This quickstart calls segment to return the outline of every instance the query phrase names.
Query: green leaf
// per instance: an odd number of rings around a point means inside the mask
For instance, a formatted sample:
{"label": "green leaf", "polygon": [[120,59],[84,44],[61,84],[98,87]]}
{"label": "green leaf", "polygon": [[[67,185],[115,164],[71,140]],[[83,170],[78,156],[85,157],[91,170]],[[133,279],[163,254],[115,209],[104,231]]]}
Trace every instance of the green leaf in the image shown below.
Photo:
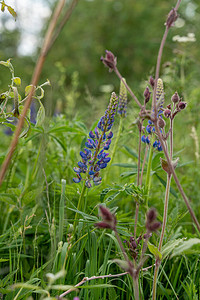
{"label": "green leaf", "polygon": [[117,166],[127,168],[133,168],[137,167],[137,165],[133,163],[114,163],[116,164],[112,164],[112,166]]}
{"label": "green leaf", "polygon": [[130,267],[128,262],[123,260],[118,259],[114,259],[113,262],[116,262],[114,263],[118,264],[119,267],[127,272],[129,269],[130,271]]}
{"label": "green leaf", "polygon": [[162,247],[162,251],[161,251],[163,258],[164,258],[170,254],[174,249],[176,247],[181,243],[183,242],[183,239],[175,239],[177,240],[173,240],[168,242]]}
{"label": "green leaf", "polygon": [[175,256],[180,255],[182,254],[195,245],[200,244],[200,239],[196,238],[190,238],[192,239],[182,241],[182,242],[179,246],[175,247],[170,258],[174,257]]}
{"label": "green leaf", "polygon": [[25,96],[27,96],[30,92],[33,86],[34,85],[29,85],[25,87]]}
{"label": "green leaf", "polygon": [[21,79],[18,77],[14,77],[13,80],[16,86],[20,87],[21,85]]}
{"label": "green leaf", "polygon": [[130,155],[136,158],[138,158],[138,155],[136,151],[132,149],[125,145],[122,146],[127,150],[127,152],[130,154],[132,154]]}
{"label": "green leaf", "polygon": [[148,248],[150,252],[154,255],[157,260],[158,257],[161,261],[162,258],[162,255],[158,249],[158,248],[154,246],[154,245],[149,242],[148,243]]}
{"label": "green leaf", "polygon": [[0,64],[6,67],[10,68],[11,66],[10,59],[6,60],[8,61],[0,61]]}
{"label": "green leaf", "polygon": [[9,259],[6,259],[0,258],[0,263],[3,262],[9,261]]}
{"label": "green leaf", "polygon": [[126,178],[134,175],[137,174],[137,170],[129,172],[124,172],[120,174],[121,177]]}
{"label": "green leaf", "polygon": [[7,8],[9,12],[15,19],[16,20],[17,15],[15,11],[11,6],[7,6]]}
{"label": "green leaf", "polygon": [[2,1],[1,6],[1,11],[4,12],[5,10],[5,6],[4,1]]}
{"label": "green leaf", "polygon": [[[166,188],[166,181],[162,178],[156,173],[155,174],[163,186]],[[170,193],[176,198],[178,198],[178,196],[175,190],[173,189],[175,188],[170,187]]]}
{"label": "green leaf", "polygon": [[40,107],[37,113],[36,121],[36,125],[35,126],[37,127],[42,125],[44,121],[45,117],[45,109],[42,103],[39,101],[40,103]]}

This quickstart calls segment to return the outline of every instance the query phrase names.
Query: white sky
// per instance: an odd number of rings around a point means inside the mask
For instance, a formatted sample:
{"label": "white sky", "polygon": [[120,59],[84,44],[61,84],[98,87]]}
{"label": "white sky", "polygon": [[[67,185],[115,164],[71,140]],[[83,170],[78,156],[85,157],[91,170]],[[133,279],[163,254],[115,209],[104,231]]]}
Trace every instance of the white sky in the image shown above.
{"label": "white sky", "polygon": [[44,0],[7,0],[4,2],[14,8],[17,13],[17,18],[16,23],[12,16],[5,10],[3,14],[0,10],[0,33],[2,29],[2,18],[6,19],[5,26],[7,30],[13,31],[16,27],[20,29],[21,35],[21,40],[19,44],[18,51],[19,55],[29,55],[33,54],[35,50],[41,41],[38,37],[40,32],[42,28],[43,22],[50,16],[51,12],[47,2]]}

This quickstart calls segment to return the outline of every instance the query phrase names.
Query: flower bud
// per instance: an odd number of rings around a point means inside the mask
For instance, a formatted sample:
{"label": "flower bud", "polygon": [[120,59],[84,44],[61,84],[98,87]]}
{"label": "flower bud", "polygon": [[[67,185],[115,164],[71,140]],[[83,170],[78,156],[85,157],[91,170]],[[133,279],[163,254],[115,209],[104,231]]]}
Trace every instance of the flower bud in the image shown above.
{"label": "flower bud", "polygon": [[175,92],[171,99],[172,102],[175,103],[179,102],[180,98],[177,92]]}
{"label": "flower bud", "polygon": [[171,103],[167,105],[167,108],[171,110]]}
{"label": "flower bud", "polygon": [[154,221],[156,219],[157,215],[155,208],[151,208],[147,213],[146,217],[147,215],[147,222],[151,222],[150,223]]}
{"label": "flower bud", "polygon": [[152,87],[153,89],[154,87],[155,81],[153,77],[151,75],[150,77],[149,82]]}
{"label": "flower bud", "polygon": [[173,8],[169,13],[167,19],[166,24],[165,22],[166,27],[171,28],[169,27],[173,26],[175,21],[177,20],[178,16],[177,11]]}
{"label": "flower bud", "polygon": [[160,128],[164,128],[166,124],[164,120],[159,116],[157,123]]}
{"label": "flower bud", "polygon": [[169,109],[165,109],[164,112],[164,116],[167,118],[171,117],[171,110]]}
{"label": "flower bud", "polygon": [[178,105],[177,103],[177,108],[180,110],[182,110],[186,108],[187,103],[185,102],[179,101]]}
{"label": "flower bud", "polygon": [[149,91],[149,87],[147,86],[144,92],[145,102],[145,104],[149,102],[151,96],[151,92]]}
{"label": "flower bud", "polygon": [[109,68],[109,72],[112,72],[113,68],[114,70],[117,64],[117,59],[111,51],[106,50],[105,53],[106,51],[105,59],[102,55],[101,60],[105,66]]}

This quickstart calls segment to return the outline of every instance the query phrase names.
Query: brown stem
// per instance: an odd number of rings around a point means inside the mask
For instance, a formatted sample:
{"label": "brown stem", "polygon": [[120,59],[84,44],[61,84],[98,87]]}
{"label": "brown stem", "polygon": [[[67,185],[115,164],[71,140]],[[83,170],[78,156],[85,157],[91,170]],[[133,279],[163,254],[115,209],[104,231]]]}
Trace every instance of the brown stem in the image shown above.
{"label": "brown stem", "polygon": [[46,57],[48,51],[47,50],[51,42],[53,34],[54,31],[59,17],[61,13],[65,3],[65,0],[60,0],[57,5],[55,9],[51,20],[45,37],[42,49],[33,74],[32,81],[31,80],[32,87],[29,94],[23,110],[21,116],[20,116],[18,125],[16,128],[14,136],[12,141],[10,145],[9,151],[2,165],[0,172],[0,187],[2,183],[6,172],[6,170],[7,170],[13,154],[17,145],[21,130],[23,126],[26,115],[29,108],[35,91],[35,87],[37,84],[44,64]]}
{"label": "brown stem", "polygon": [[174,168],[172,164],[168,153],[166,149],[165,145],[163,141],[162,136],[158,127],[156,123],[155,124],[155,128],[156,132],[161,144],[164,153],[169,167],[178,188],[184,200],[190,214],[193,220],[196,225],[199,232],[200,232],[200,225],[191,206],[190,205],[186,195],[185,194],[183,189],[181,185],[175,172]]}
{"label": "brown stem", "polygon": [[143,107],[136,96],[135,95],[124,79],[117,68],[116,66],[114,69],[114,70],[116,74],[126,87],[129,92],[130,93],[132,97],[138,105],[141,109]]}

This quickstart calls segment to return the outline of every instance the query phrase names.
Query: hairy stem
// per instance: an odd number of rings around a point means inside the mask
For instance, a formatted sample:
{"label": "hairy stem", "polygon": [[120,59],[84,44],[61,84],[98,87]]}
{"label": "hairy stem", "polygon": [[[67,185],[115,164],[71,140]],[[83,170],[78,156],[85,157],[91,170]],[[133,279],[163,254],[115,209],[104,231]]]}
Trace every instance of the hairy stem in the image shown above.
{"label": "hairy stem", "polygon": [[148,202],[149,194],[151,183],[151,179],[150,175],[152,162],[153,154],[153,148],[154,147],[150,146],[149,153],[148,164],[147,169],[146,180],[145,185],[147,193],[146,198],[146,204],[148,210]]}

